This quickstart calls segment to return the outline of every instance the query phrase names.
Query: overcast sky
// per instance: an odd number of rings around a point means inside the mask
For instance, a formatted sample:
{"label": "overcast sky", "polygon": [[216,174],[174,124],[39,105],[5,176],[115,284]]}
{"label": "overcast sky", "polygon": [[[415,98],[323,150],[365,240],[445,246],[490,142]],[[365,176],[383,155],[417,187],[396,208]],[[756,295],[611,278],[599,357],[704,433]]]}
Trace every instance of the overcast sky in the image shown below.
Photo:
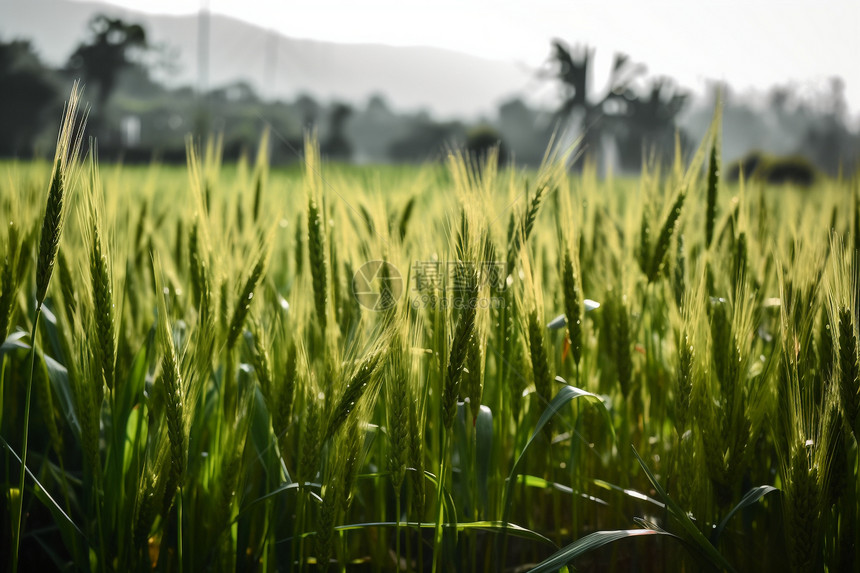
{"label": "overcast sky", "polygon": [[621,50],[648,67],[649,75],[669,75],[682,85],[701,92],[707,79],[726,80],[738,91],[795,81],[802,92],[821,91],[830,76],[839,75],[846,81],[846,96],[853,114],[860,112],[860,0],[768,0],[726,1],[584,0],[527,0],[516,2],[500,0],[305,0],[301,2],[274,0],[104,0],[112,4],[154,13],[182,14],[195,12],[207,3],[210,10],[278,31],[288,36],[351,43],[435,46],[495,59],[520,62],[537,67],[549,54],[549,40],[558,37],[572,44],[584,42],[596,48],[598,68],[608,66],[613,52]]}

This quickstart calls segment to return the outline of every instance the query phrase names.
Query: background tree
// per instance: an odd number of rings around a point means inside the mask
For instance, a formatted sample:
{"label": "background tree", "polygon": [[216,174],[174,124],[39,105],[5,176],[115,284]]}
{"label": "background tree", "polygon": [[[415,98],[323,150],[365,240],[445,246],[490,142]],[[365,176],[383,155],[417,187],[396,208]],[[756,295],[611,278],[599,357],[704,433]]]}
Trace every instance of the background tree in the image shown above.
{"label": "background tree", "polygon": [[0,155],[20,155],[32,153],[35,140],[43,126],[50,110],[58,103],[58,93],[50,71],[43,66],[29,41],[16,40],[6,43],[0,41],[0,93]]}
{"label": "background tree", "polygon": [[604,134],[611,133],[615,127],[613,120],[616,115],[623,113],[624,108],[611,102],[625,101],[625,94],[630,94],[630,84],[646,70],[642,65],[632,63],[627,55],[619,53],[615,54],[608,83],[602,92],[594,93],[591,83],[592,65],[594,50],[587,47],[577,46],[572,49],[559,40],[553,40],[549,75],[560,81],[563,101],[557,112],[558,118],[564,122],[569,122],[577,115],[586,154],[594,154],[599,152]]}
{"label": "background tree", "polygon": [[321,106],[311,95],[305,94],[300,94],[294,104],[298,111],[301,117],[301,124],[303,129],[313,129],[316,125],[320,112]]}
{"label": "background tree", "polygon": [[506,164],[508,151],[500,133],[492,126],[486,124],[482,124],[472,128],[467,132],[465,146],[466,151],[470,153],[478,162],[479,167],[485,161],[489,152],[494,148],[498,148],[498,155],[497,159],[500,164]]}
{"label": "background tree", "polygon": [[801,143],[802,151],[807,154],[820,166],[828,172],[835,175],[841,169],[849,169],[856,162],[858,150],[855,139],[846,127],[848,121],[847,104],[844,93],[845,87],[844,81],[840,78],[831,78],[828,91],[821,97],[819,104],[820,108],[818,120],[810,123]]}
{"label": "background tree", "polygon": [[86,84],[97,86],[97,95],[98,111],[103,110],[107,101],[114,90],[121,72],[125,69],[137,63],[136,57],[148,49],[145,31],[142,26],[103,15],[96,15],[89,23],[89,39],[77,47],[70,57],[67,66],[69,70],[81,73]]}
{"label": "background tree", "polygon": [[456,147],[463,144],[467,128],[459,121],[443,122],[435,122],[427,118],[418,118],[413,123],[409,132],[392,143],[389,149],[389,156],[394,161],[416,163],[439,160],[445,156],[444,151],[447,147]]}
{"label": "background tree", "polygon": [[539,165],[546,149],[552,137],[554,127],[551,113],[529,107],[521,98],[513,98],[501,103],[498,108],[498,114],[496,122],[500,137],[505,143],[508,151],[517,163],[529,165]]}
{"label": "background tree", "polygon": [[647,94],[642,98],[629,93],[625,95],[625,105],[616,130],[622,168],[629,170],[638,170],[641,165],[643,153],[653,150],[663,157],[669,157],[673,149],[677,118],[687,102],[688,94],[673,87],[671,80],[667,78],[658,78],[651,81]]}
{"label": "background tree", "polygon": [[347,161],[351,158],[352,152],[352,145],[347,138],[346,133],[346,122],[352,114],[352,108],[346,104],[340,103],[334,104],[329,117],[329,126],[328,135],[321,145],[320,148],[321,153],[333,159]]}
{"label": "background tree", "polygon": [[645,94],[640,96],[633,83],[646,72],[644,65],[633,63],[626,54],[615,54],[606,88],[596,94],[590,85],[594,50],[578,46],[572,49],[556,39],[551,58],[551,75],[561,83],[563,99],[556,115],[562,120],[568,123],[578,117],[585,154],[599,155],[606,137],[617,142],[622,168],[635,171],[640,167],[643,151],[654,149],[662,153],[672,150],[677,117],[687,102],[688,94],[673,87],[671,81],[665,78],[651,80]]}

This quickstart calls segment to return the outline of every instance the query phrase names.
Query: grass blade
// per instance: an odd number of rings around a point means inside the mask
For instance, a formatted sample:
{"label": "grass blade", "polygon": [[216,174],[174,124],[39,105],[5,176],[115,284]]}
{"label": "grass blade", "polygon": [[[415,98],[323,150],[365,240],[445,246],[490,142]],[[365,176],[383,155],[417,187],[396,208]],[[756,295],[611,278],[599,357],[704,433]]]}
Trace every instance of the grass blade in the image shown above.
{"label": "grass blade", "polygon": [[728,522],[737,512],[758,502],[763,497],[774,491],[781,491],[777,488],[772,486],[764,485],[750,489],[738,504],[733,507],[729,512],[721,521],[712,534],[713,545],[717,545],[720,537]]}
{"label": "grass blade", "polygon": [[476,436],[475,442],[476,458],[476,473],[477,485],[479,496],[479,508],[482,512],[486,512],[488,505],[488,482],[493,440],[493,418],[491,410],[486,406],[482,405],[475,422]]}
{"label": "grass blade", "polygon": [[[516,484],[520,466],[530,446],[548,422],[565,406],[576,399],[581,398],[596,402],[606,419],[614,442],[615,434],[608,410],[600,397],[584,390],[565,384],[559,391],[542,414],[536,426],[526,444],[516,460],[507,479],[503,500],[503,513],[502,522],[507,524],[510,511],[511,499],[514,485]],[[556,380],[566,384],[561,377],[556,377]],[[500,542],[504,545],[504,533]],[[500,558],[504,561],[504,554]]]}
{"label": "grass blade", "polygon": [[631,530],[599,531],[588,535],[563,548],[530,570],[530,573],[545,573],[558,571],[580,556],[614,542],[628,538],[659,535],[677,538],[677,536],[667,532],[648,529],[635,529]]}
{"label": "grass blade", "polygon": [[669,512],[680,524],[692,543],[690,544],[707,560],[705,561],[718,570],[734,572],[735,570],[731,565],[708,540],[691,520],[689,516],[675,501],[671,499],[642,459],[634,447],[633,452],[637,460],[661,499],[666,505]]}

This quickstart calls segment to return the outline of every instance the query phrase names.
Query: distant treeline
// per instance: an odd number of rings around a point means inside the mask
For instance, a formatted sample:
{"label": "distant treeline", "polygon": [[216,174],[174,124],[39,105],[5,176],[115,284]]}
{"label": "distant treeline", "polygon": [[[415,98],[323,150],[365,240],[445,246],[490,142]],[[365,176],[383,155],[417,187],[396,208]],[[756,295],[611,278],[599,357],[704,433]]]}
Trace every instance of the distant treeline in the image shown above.
{"label": "distant treeline", "polygon": [[[647,157],[671,156],[677,139],[689,151],[687,142],[700,140],[713,111],[714,99],[691,105],[689,95],[664,78],[644,79],[645,68],[617,54],[608,85],[601,92],[588,84],[593,51],[555,41],[546,67],[535,75],[557,86],[561,100],[557,109],[536,109],[517,97],[499,104],[494,116],[471,121],[438,121],[427,111],[401,112],[393,110],[382,95],[372,95],[363,105],[320,101],[303,94],[290,101],[265,101],[249,83],[238,82],[200,94],[192,88],[168,88],[152,79],[151,69],[159,63],[142,27],[100,15],[90,22],[88,37],[72,53],[63,67],[54,69],[41,62],[35,46],[25,40],[0,41],[0,156],[25,158],[46,155],[55,143],[53,130],[70,82],[79,78],[86,84],[85,95],[91,106],[89,134],[97,137],[102,160],[184,162],[186,134],[221,133],[225,159],[232,160],[254,149],[262,129],[268,125],[273,133],[271,159],[276,165],[298,160],[304,132],[316,129],[323,155],[334,160],[361,163],[420,162],[437,159],[454,145],[479,153],[499,144],[501,160],[534,166],[540,163],[551,140],[564,144],[575,142],[604,169],[635,173]],[[805,100],[789,87],[773,88],[764,105],[747,103],[722,87],[724,127],[723,156],[731,162],[753,150],[772,154],[802,156],[829,175],[853,168],[860,153],[860,133],[850,126],[842,81],[834,79],[828,92]]]}

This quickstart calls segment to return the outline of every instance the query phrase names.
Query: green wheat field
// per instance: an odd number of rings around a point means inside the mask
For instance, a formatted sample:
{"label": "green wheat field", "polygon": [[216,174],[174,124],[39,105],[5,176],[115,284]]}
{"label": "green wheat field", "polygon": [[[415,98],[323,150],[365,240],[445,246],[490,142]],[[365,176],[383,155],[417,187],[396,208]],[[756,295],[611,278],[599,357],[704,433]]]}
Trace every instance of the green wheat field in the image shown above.
{"label": "green wheat field", "polygon": [[[846,571],[858,569],[858,266],[860,218],[857,178],[821,179],[810,189],[721,180],[719,111],[696,153],[646,162],[639,178],[603,177],[573,149],[550,153],[537,172],[498,166],[497,158],[450,153],[446,162],[422,167],[350,167],[322,162],[313,135],[308,135],[300,168],[269,169],[265,151],[239,164],[221,165],[218,139],[189,141],[187,167],[98,165],[96,145],[79,138],[82,115],[73,90],[61,128],[54,161],[0,163],[0,433],[2,437],[2,560],[14,570],[197,571]],[[259,149],[281,143],[264,132]]]}

